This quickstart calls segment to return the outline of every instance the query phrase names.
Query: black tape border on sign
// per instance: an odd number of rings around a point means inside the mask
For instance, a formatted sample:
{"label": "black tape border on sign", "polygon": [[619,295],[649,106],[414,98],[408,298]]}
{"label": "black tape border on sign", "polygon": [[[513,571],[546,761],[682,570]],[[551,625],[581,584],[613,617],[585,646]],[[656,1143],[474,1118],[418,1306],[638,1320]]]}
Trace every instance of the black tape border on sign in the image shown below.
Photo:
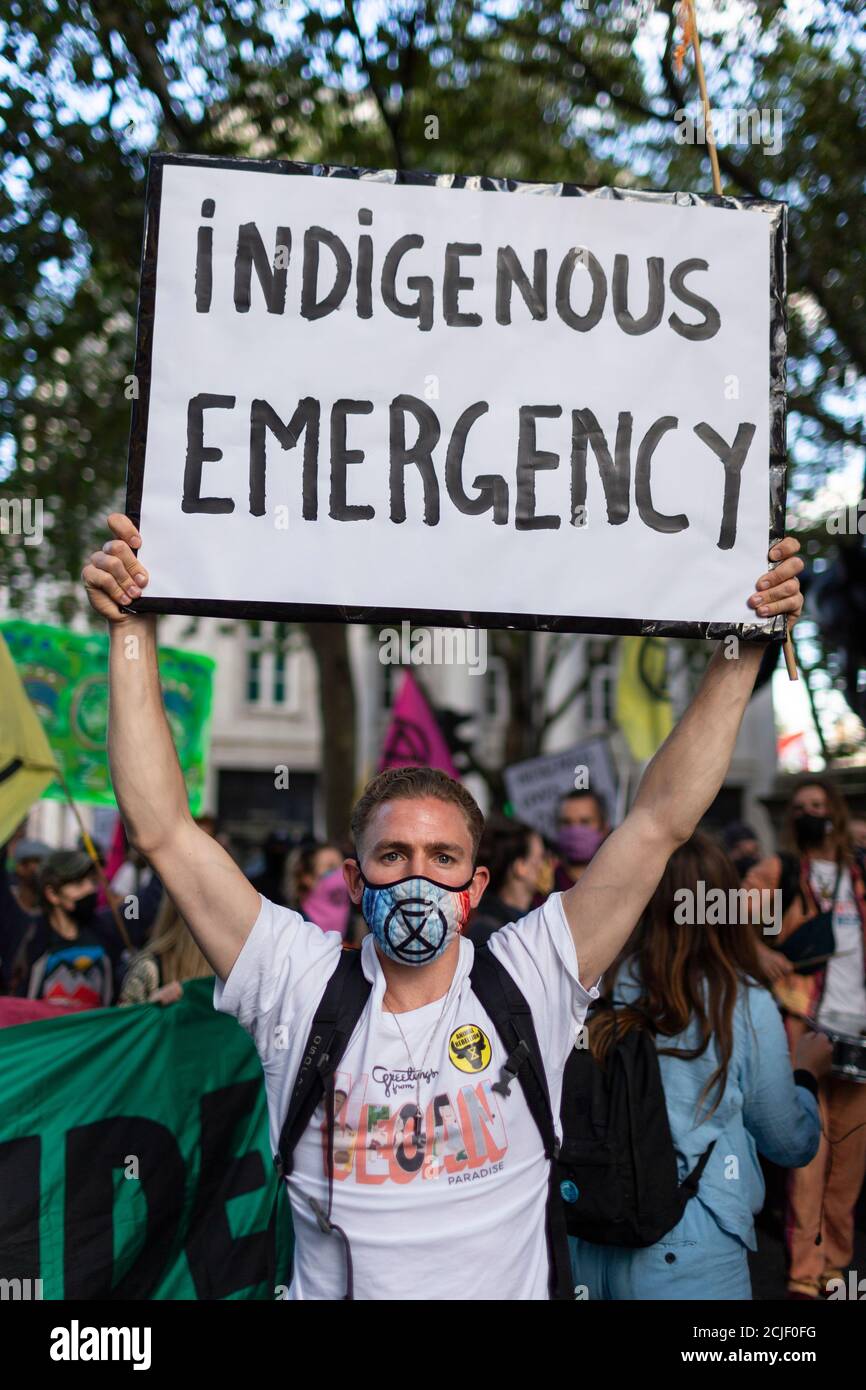
{"label": "black tape border on sign", "polygon": [[[127,476],[126,513],[137,526],[140,522],[150,390],[162,173],[166,164],[249,170],[279,175],[355,179],[395,185],[512,192],[531,189],[535,196],[582,197],[694,207],[707,206],[760,213],[770,218],[770,394],[769,547],[784,535],[786,496],[786,356],[787,346],[786,279],[787,204],[777,201],[752,197],[581,186],[569,183],[543,184],[490,176],[451,175],[282,161],[166,154],[150,155],[146,193],[135,367],[139,395],[133,399]],[[538,615],[236,601],[198,600],[165,597],[138,600],[128,611],[249,619],[394,624],[403,620],[432,625],[708,639],[720,639],[730,634],[752,641],[784,640],[788,623],[783,615],[761,622],[732,624]]]}

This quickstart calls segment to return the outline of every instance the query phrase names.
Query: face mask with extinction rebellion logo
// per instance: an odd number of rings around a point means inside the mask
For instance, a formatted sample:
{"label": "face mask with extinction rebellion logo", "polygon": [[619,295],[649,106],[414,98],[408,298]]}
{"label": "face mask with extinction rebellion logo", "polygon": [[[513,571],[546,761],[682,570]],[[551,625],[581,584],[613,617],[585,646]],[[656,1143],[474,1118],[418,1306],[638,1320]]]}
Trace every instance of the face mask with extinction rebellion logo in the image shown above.
{"label": "face mask with extinction rebellion logo", "polygon": [[424,877],[412,876],[384,885],[371,884],[358,865],[365,886],[361,906],[362,913],[378,945],[389,958],[401,964],[425,965],[438,958],[466,924],[470,909],[468,890],[475,874],[463,885],[457,886],[439,883]]}

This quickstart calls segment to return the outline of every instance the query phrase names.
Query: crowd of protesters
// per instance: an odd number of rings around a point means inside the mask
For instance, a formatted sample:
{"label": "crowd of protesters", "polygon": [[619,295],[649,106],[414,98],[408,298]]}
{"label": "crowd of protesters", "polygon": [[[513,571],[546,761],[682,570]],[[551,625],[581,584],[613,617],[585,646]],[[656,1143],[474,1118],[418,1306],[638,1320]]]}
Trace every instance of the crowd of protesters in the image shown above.
{"label": "crowd of protesters", "polygon": [[[845,802],[831,782],[806,777],[792,794],[776,853],[768,855],[751,826],[733,822],[716,835],[699,832],[675,852],[630,941],[604,976],[602,994],[616,1009],[593,1007],[584,1040],[601,1067],[612,1045],[633,1029],[649,1031],[657,1049],[665,1103],[680,1179],[701,1168],[696,1194],[677,1225],[649,1247],[635,1248],[571,1237],[574,1284],[592,1298],[625,1300],[680,1297],[749,1298],[748,1251],[756,1248],[754,1219],[765,1203],[765,1176],[784,1177],[790,1298],[819,1298],[852,1262],[855,1210],[866,1172],[866,1085],[831,1070],[831,1050],[818,1024],[866,1033],[866,853],[863,821],[850,818]],[[0,992],[54,1003],[65,1011],[111,1005],[170,1004],[182,998],[184,982],[214,973],[182,917],[143,857],[131,849],[108,884],[83,848],[53,850],[23,833],[23,827],[0,852]],[[554,840],[502,813],[487,818],[477,859],[490,872],[489,887],[467,923],[466,934],[476,949],[580,878],[611,829],[603,798],[584,789],[566,794],[560,803]],[[273,832],[250,863],[250,880],[263,897],[356,945],[367,928],[343,881],[344,846]],[[675,909],[685,890],[697,899],[701,891],[779,890],[782,917],[768,933],[764,919],[685,922]],[[833,922],[829,956],[803,965],[783,948],[798,931],[810,930],[823,913]],[[716,1148],[736,1169],[702,1168],[702,1156]]]}
{"label": "crowd of protesters", "polygon": [[[94,845],[95,859],[81,842],[73,849],[55,849],[27,836],[22,825],[6,846],[0,847],[0,993],[44,1001],[66,1010],[143,1002],[170,1003],[181,997],[182,982],[213,974],[164,887],[144,858],[131,847],[109,880],[105,878],[106,851]],[[336,930],[351,940],[350,901],[342,879],[343,852],[335,846],[306,836],[296,844],[285,832],[273,832],[253,857],[250,866],[264,865],[250,880],[261,894],[277,904],[293,908],[325,930]],[[212,817],[200,817],[201,826],[233,848]],[[241,864],[249,860],[249,851],[233,850]]]}

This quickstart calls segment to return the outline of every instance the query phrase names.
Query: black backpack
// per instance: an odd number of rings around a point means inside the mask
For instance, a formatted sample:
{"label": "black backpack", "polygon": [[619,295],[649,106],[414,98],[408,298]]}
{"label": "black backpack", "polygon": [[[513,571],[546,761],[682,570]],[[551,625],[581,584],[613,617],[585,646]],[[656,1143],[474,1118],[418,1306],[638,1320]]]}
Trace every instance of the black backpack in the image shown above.
{"label": "black backpack", "polygon": [[[686,1178],[680,1183],[654,1038],[649,1026],[629,1029],[611,1043],[603,1067],[596,1062],[588,1048],[575,1047],[565,1068],[561,1108],[563,1139],[558,1163],[560,1184],[569,1234],[599,1244],[627,1247],[645,1247],[655,1244],[680,1221],[687,1203],[694,1194],[716,1141],[710,1144]],[[601,1000],[599,1007],[613,1008],[611,1001]]]}
{"label": "black backpack", "polygon": [[[492,1088],[506,1099],[515,1080],[519,1083],[543,1142],[550,1169],[546,1218],[550,1298],[555,1301],[574,1301],[565,1218],[556,1161],[559,1149],[541,1055],[529,1007],[510,975],[485,948],[476,950],[470,977],[472,989],[491,1019],[508,1054],[499,1079]],[[351,1252],[345,1232],[331,1220],[333,1199],[334,1099],[334,1076],[372,989],[362,972],[360,949],[344,949],[315,1014],[273,1162],[281,1179],[291,1175],[295,1149],[318,1104],[325,1099],[327,1134],[328,1200],[327,1211],[313,1198],[308,1199],[321,1231],[343,1240],[346,1258],[346,1300],[354,1296]]]}

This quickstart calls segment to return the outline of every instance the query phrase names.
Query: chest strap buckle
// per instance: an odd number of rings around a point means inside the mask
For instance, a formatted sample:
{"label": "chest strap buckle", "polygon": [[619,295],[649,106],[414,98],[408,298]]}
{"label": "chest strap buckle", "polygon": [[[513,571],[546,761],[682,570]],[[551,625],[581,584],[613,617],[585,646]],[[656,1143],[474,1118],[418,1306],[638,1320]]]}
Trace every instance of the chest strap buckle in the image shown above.
{"label": "chest strap buckle", "polygon": [[521,1040],[506,1060],[501,1070],[500,1080],[492,1084],[491,1090],[498,1093],[505,1098],[509,1097],[511,1084],[517,1076],[522,1066],[530,1058],[530,1051],[525,1041]]}

